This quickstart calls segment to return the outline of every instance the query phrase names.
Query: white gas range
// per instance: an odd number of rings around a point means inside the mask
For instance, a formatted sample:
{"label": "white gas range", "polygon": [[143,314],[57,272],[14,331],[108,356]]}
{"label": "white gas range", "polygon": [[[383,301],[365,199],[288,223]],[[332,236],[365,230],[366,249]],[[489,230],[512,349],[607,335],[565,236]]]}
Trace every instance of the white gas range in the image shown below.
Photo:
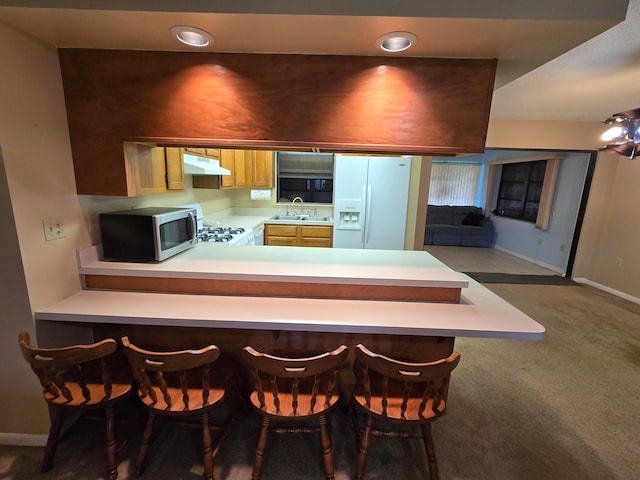
{"label": "white gas range", "polygon": [[194,203],[195,204],[182,205],[182,207],[193,208],[197,210],[197,234],[198,242],[216,243],[228,245],[238,246],[255,245],[255,238],[253,229],[247,227],[229,226],[222,225],[219,221],[217,222],[203,221],[204,215],[200,204]]}
{"label": "white gas range", "polygon": [[251,228],[239,227],[205,226],[198,229],[198,233],[197,237],[199,242],[211,242],[237,246],[254,245],[255,243],[253,230]]}

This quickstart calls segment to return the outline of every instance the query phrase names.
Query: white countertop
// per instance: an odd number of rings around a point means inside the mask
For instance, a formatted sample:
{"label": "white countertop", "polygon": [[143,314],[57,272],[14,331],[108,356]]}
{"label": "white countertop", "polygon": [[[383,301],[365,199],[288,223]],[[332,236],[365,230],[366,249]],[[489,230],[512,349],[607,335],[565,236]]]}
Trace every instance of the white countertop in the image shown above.
{"label": "white countertop", "polygon": [[421,251],[373,250],[271,246],[233,246],[210,243],[200,243],[192,248],[162,262],[154,264],[100,261],[96,247],[80,251],[78,256],[79,274],[184,278],[286,282],[323,283],[329,282],[340,284],[404,286],[455,288],[465,288],[468,284],[468,277],[452,270],[426,252]]}
{"label": "white countertop", "polygon": [[202,327],[327,332],[390,334],[429,336],[498,338],[540,340],[544,335],[544,327],[478,283],[463,274],[459,274],[469,285],[463,291],[461,304],[291,298],[216,296],[84,290],[34,314],[37,322],[49,321]]}
{"label": "white countertop", "polygon": [[329,218],[329,221],[317,222],[306,221],[302,222],[271,220],[275,215],[283,215],[288,209],[287,207],[275,208],[232,208],[204,215],[203,220],[204,224],[213,226],[218,225],[224,227],[240,227],[256,229],[263,227],[265,223],[287,224],[308,225],[333,226],[333,221],[332,217],[333,211],[331,207],[322,206],[317,209],[317,216],[325,216]]}

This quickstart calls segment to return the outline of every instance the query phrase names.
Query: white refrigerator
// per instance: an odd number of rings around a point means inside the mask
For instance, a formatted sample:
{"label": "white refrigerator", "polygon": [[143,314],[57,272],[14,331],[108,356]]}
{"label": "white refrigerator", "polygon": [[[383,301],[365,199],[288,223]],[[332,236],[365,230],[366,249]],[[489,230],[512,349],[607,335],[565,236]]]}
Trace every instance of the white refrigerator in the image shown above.
{"label": "white refrigerator", "polygon": [[405,156],[392,157],[335,155],[334,187],[334,215],[333,248],[344,248],[403,250],[404,246],[411,161],[411,157]]}

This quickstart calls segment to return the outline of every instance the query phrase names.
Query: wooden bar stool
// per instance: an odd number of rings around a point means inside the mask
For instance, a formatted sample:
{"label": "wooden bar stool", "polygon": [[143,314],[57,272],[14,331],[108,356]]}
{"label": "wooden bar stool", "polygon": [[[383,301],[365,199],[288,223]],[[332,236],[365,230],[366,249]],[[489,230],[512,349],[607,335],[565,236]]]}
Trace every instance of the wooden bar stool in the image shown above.
{"label": "wooden bar stool", "polygon": [[65,411],[85,411],[95,409],[104,409],[106,420],[105,438],[106,454],[106,479],[113,480],[117,478],[117,454],[115,428],[114,403],[129,394],[132,388],[132,377],[126,362],[118,362],[115,354],[117,347],[116,340],[108,339],[89,345],[77,345],[60,348],[38,348],[30,345],[30,335],[26,332],[20,332],[18,338],[23,356],[37,376],[43,388],[43,396],[49,407],[52,420],[41,466],[41,473],[51,470],[58,444]]}
{"label": "wooden bar stool", "polygon": [[[222,366],[222,361],[218,362],[220,351],[216,345],[210,345],[199,350],[190,350],[163,352],[144,350],[132,344],[126,336],[121,339],[138,387],[138,395],[142,403],[148,409],[148,418],[136,463],[134,476],[138,477],[143,473],[154,427],[155,418],[159,415],[176,419],[181,417],[200,416],[199,426],[202,431],[203,461],[204,468],[203,479],[210,480],[214,478],[213,461],[237,416],[234,408],[223,426],[210,425],[210,411],[219,406],[236,380],[236,370],[233,364]],[[222,433],[215,447],[212,444],[211,430],[218,430]]]}
{"label": "wooden bar stool", "polygon": [[[334,479],[334,468],[331,443],[329,414],[338,401],[339,397],[337,385],[339,367],[348,354],[348,346],[342,345],[333,351],[310,357],[300,358],[292,358],[280,357],[258,352],[248,345],[242,352],[242,359],[250,367],[253,384],[253,390],[250,396],[250,402],[263,419],[258,439],[251,480],[258,480],[261,476],[268,432],[279,433],[307,433],[320,431],[325,470],[327,479]],[[301,424],[311,421],[319,425],[315,428],[270,428],[272,421]]]}
{"label": "wooden bar stool", "polygon": [[[458,365],[460,358],[459,353],[453,353],[447,358],[428,363],[405,362],[374,353],[359,343],[355,348],[355,361],[353,366],[356,379],[352,405],[353,420],[358,450],[355,479],[362,480],[372,435],[379,435],[423,438],[431,480],[438,480],[439,476],[435,450],[431,433],[431,422],[439,417],[445,412],[447,391],[451,372]],[[374,420],[385,422],[387,426],[416,425],[421,426],[421,435],[416,435],[398,429],[384,430],[373,428]],[[363,429],[359,425],[357,411],[364,412],[366,420]]]}

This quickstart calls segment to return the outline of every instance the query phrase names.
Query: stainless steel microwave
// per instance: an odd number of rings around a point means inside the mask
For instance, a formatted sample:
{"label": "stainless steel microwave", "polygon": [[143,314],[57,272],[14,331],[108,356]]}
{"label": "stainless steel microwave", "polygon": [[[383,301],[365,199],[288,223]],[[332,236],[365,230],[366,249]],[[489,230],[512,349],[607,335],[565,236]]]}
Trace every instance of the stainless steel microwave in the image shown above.
{"label": "stainless steel microwave", "polygon": [[187,208],[149,207],[144,208],[104,213],[99,215],[104,260],[113,261],[144,262],[158,262],[166,259],[191,247],[197,243],[197,214],[195,209]]}

